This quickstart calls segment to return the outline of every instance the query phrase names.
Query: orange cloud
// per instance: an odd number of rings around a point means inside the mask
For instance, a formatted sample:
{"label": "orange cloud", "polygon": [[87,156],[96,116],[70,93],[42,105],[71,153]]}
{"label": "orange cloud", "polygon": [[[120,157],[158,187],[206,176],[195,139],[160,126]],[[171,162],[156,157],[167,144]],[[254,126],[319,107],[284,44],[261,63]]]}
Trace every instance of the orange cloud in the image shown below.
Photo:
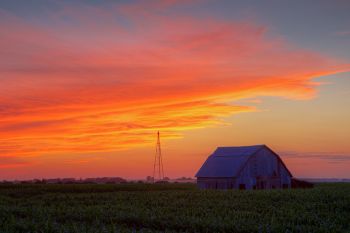
{"label": "orange cloud", "polygon": [[50,153],[76,153],[112,151],[152,143],[154,130],[161,130],[165,138],[177,138],[185,130],[220,124],[225,116],[254,110],[253,106],[236,106],[231,104],[236,100],[264,95],[299,99],[312,98],[315,94],[313,78],[323,75],[348,70],[349,66],[341,62],[304,49],[294,47],[281,39],[270,36],[267,28],[252,22],[232,22],[213,19],[204,19],[186,15],[168,16],[164,13],[172,4],[154,10],[147,9],[145,14],[136,15],[129,12],[140,8],[117,7],[112,9],[84,7],[78,9],[66,7],[52,15],[47,24],[30,23],[6,13],[1,14],[0,46],[2,63],[0,67],[1,82],[0,91],[0,149],[5,156],[23,156],[44,155]]}
{"label": "orange cloud", "polygon": [[22,158],[10,156],[0,156],[0,168],[4,169],[5,168],[10,168],[26,166],[31,165],[28,161],[23,160]]}

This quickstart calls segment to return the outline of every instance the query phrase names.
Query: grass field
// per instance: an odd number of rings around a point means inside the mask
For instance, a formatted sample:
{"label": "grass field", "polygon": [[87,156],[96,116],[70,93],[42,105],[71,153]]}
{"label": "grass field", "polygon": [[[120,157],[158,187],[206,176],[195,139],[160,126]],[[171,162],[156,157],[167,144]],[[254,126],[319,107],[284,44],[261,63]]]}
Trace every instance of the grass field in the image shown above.
{"label": "grass field", "polygon": [[102,232],[258,232],[350,232],[350,184],[321,184],[312,189],[304,190],[234,191],[200,191],[192,184],[155,184],[89,185],[0,185],[0,233],[25,232],[25,233],[44,232],[89,232],[93,233]]}

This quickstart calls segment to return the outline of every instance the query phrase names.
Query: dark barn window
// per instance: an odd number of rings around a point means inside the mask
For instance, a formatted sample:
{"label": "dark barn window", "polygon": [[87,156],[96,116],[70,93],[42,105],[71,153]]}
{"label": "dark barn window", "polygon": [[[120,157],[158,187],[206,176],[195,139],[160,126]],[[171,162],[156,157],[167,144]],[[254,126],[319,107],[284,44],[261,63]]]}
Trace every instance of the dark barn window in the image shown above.
{"label": "dark barn window", "polygon": [[288,184],[284,184],[282,185],[283,189],[288,189],[289,188]]}
{"label": "dark barn window", "polygon": [[239,184],[239,189],[241,190],[245,190],[246,188],[245,184]]}

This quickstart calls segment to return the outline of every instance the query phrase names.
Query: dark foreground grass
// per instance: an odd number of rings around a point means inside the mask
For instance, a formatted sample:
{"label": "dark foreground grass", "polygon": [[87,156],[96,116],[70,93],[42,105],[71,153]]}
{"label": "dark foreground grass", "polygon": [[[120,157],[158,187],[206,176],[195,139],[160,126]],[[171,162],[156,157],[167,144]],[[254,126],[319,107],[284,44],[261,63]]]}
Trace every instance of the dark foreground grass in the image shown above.
{"label": "dark foreground grass", "polygon": [[25,233],[44,232],[89,232],[93,233],[106,232],[240,232],[303,232],[350,232],[350,184],[325,184],[317,185],[314,189],[302,190],[239,191],[200,191],[192,184],[125,184],[121,185],[0,185],[0,233],[25,232]]}

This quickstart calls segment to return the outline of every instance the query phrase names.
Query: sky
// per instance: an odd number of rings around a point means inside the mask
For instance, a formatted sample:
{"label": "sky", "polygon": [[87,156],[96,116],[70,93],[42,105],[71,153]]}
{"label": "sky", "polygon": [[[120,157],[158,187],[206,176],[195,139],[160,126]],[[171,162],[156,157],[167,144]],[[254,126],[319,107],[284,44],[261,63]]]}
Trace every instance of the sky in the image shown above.
{"label": "sky", "polygon": [[17,1],[1,0],[0,8],[0,180],[65,177],[84,177],[119,176],[131,179],[140,179],[152,174],[156,139],[156,131],[160,131],[165,175],[169,177],[193,177],[206,158],[219,146],[233,146],[265,144],[278,153],[295,177],[324,178],[350,178],[350,13],[350,4],[347,0],[324,1],[288,1],[184,0],[116,1],[90,0],[86,1],[50,0]]}

